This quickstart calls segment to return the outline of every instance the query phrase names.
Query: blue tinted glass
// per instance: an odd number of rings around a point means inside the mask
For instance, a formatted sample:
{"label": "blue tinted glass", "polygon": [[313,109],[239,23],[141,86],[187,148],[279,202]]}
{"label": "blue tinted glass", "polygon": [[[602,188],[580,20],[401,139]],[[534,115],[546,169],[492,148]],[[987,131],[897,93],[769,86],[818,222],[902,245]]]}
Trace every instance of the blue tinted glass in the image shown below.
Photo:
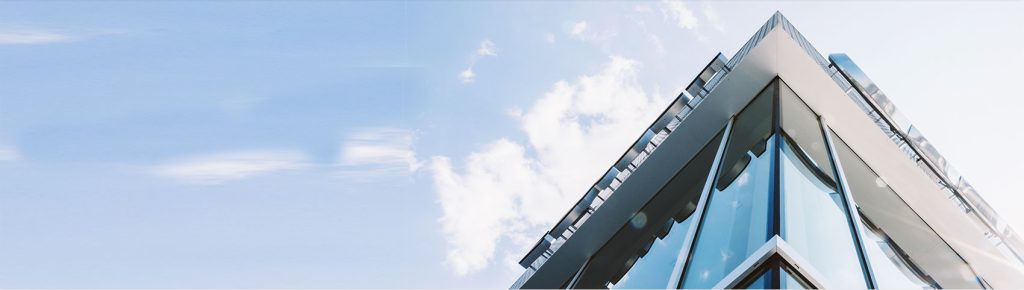
{"label": "blue tinted glass", "polygon": [[805,283],[790,272],[788,266],[780,268],[780,264],[777,260],[769,263],[768,269],[762,270],[759,277],[751,282],[743,288],[748,289],[776,289],[771,284],[771,276],[778,274],[781,275],[780,284],[780,289],[806,289],[810,288]]}
{"label": "blue tinted glass", "polygon": [[766,242],[770,212],[769,205],[771,186],[772,143],[770,138],[764,145],[769,150],[757,150],[763,153],[758,156],[752,151],[745,151],[749,160],[736,177],[722,189],[715,188],[711,194],[704,216],[703,224],[700,228],[683,283],[683,288],[711,288],[743,261],[754,251]]}
{"label": "blue tinted glass", "polygon": [[770,280],[770,273],[766,271],[767,272],[761,272],[760,276],[756,279],[752,281],[747,285],[742,288],[747,289],[771,289]]}
{"label": "blue tinted glass", "polygon": [[847,216],[842,194],[838,192],[834,184],[813,165],[809,156],[793,146],[790,142],[783,142],[782,158],[780,158],[781,176],[781,189],[783,200],[783,238],[806,259],[828,280],[837,285],[841,285],[845,288],[867,288],[860,262],[857,249]]}
{"label": "blue tinted glass", "polygon": [[788,268],[782,268],[785,270],[781,271],[782,277],[780,287],[780,289],[806,289],[810,288],[792,274]]}
{"label": "blue tinted glass", "polygon": [[691,224],[692,216],[679,223],[674,224],[667,235],[661,239],[656,239],[647,254],[638,260],[618,282],[609,286],[609,288],[616,289],[661,288],[666,288],[674,273],[681,271],[678,267],[676,262],[680,256]]}

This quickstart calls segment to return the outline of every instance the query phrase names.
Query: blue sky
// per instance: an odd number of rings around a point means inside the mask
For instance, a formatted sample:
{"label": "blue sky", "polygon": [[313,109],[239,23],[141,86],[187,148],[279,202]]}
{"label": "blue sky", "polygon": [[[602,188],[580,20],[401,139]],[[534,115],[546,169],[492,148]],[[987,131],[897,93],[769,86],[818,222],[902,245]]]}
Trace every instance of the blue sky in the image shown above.
{"label": "blue sky", "polygon": [[936,146],[1015,227],[1024,231],[1024,215],[1017,210],[1017,172],[1024,170],[1021,154],[1019,67],[1024,67],[1023,2],[942,3],[688,2],[151,2],[139,3],[106,1],[90,3],[54,2],[0,2],[0,221],[0,287],[9,288],[350,288],[505,288],[522,272],[514,263],[640,133],[710,58],[720,51],[730,57],[773,12],[780,9],[822,53],[846,52],[866,71]]}

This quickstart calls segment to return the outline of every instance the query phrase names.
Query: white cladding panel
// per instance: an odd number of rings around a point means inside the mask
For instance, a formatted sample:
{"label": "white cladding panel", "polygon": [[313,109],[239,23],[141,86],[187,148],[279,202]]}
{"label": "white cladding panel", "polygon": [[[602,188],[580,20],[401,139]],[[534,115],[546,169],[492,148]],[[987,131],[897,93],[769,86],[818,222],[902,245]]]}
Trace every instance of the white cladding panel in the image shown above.
{"label": "white cladding panel", "polygon": [[[1024,270],[1006,260],[985,237],[984,232],[968,219],[964,213],[952,203],[931,179],[892,142],[877,126],[839,87],[825,72],[780,26],[770,33],[783,36],[766,39],[759,45],[772,47],[777,50],[774,61],[757,61],[758,65],[775,63],[775,71],[812,109],[822,116],[833,130],[922,218],[995,288],[1024,288]],[[925,269],[939,266],[930,263],[944,263],[944,260],[929,261],[931,249],[942,245],[925,243],[900,245]],[[893,232],[892,237],[900,233]]]}

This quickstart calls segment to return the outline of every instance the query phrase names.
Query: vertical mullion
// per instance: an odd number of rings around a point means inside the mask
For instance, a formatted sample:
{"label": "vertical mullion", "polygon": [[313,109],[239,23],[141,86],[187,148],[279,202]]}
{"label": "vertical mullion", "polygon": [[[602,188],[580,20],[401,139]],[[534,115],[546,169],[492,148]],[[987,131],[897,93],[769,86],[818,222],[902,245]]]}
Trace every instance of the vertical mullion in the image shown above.
{"label": "vertical mullion", "polygon": [[730,118],[722,134],[721,140],[714,160],[711,166],[707,177],[696,209],[691,218],[694,219],[689,228],[682,248],[673,269],[673,275],[666,285],[666,289],[677,289],[682,287],[682,279],[688,265],[697,232],[702,224],[708,201],[721,165],[735,119],[735,116]]}
{"label": "vertical mullion", "polygon": [[[772,136],[773,144],[771,150],[772,164],[770,170],[772,178],[772,190],[770,199],[772,203],[771,208],[770,225],[771,229],[768,232],[768,240],[777,235],[782,236],[782,227],[781,216],[782,218],[780,181],[781,181],[780,163],[781,135],[781,124],[780,83],[781,79],[777,76],[773,79],[774,85],[772,99]],[[781,288],[781,272],[772,269],[769,278],[771,288],[776,289]]]}
{"label": "vertical mullion", "polygon": [[831,137],[830,130],[825,118],[819,118],[819,123],[825,142],[825,146],[833,166],[833,170],[837,180],[836,184],[839,188],[845,208],[847,213],[848,223],[851,229],[861,262],[862,269],[869,289],[876,289],[877,286],[874,280],[874,275],[867,254],[866,248],[863,242],[861,229],[863,229],[859,215],[845,176]]}

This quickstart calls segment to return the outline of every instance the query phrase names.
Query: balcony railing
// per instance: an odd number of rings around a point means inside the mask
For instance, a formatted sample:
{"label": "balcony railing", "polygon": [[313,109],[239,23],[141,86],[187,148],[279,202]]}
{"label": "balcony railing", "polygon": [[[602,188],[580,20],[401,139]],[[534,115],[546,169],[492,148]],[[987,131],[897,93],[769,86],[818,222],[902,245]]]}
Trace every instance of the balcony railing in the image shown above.
{"label": "balcony railing", "polygon": [[550,258],[555,254],[561,245],[573,235],[605,201],[613,195],[615,191],[647,158],[681,123],[702,101],[708,93],[728,71],[724,66],[727,60],[720,53],[708,65],[702,73],[687,89],[695,89],[696,96],[684,91],[671,104],[615,163],[563,217],[531,250],[519,263],[527,269],[511,288],[518,289]]}

